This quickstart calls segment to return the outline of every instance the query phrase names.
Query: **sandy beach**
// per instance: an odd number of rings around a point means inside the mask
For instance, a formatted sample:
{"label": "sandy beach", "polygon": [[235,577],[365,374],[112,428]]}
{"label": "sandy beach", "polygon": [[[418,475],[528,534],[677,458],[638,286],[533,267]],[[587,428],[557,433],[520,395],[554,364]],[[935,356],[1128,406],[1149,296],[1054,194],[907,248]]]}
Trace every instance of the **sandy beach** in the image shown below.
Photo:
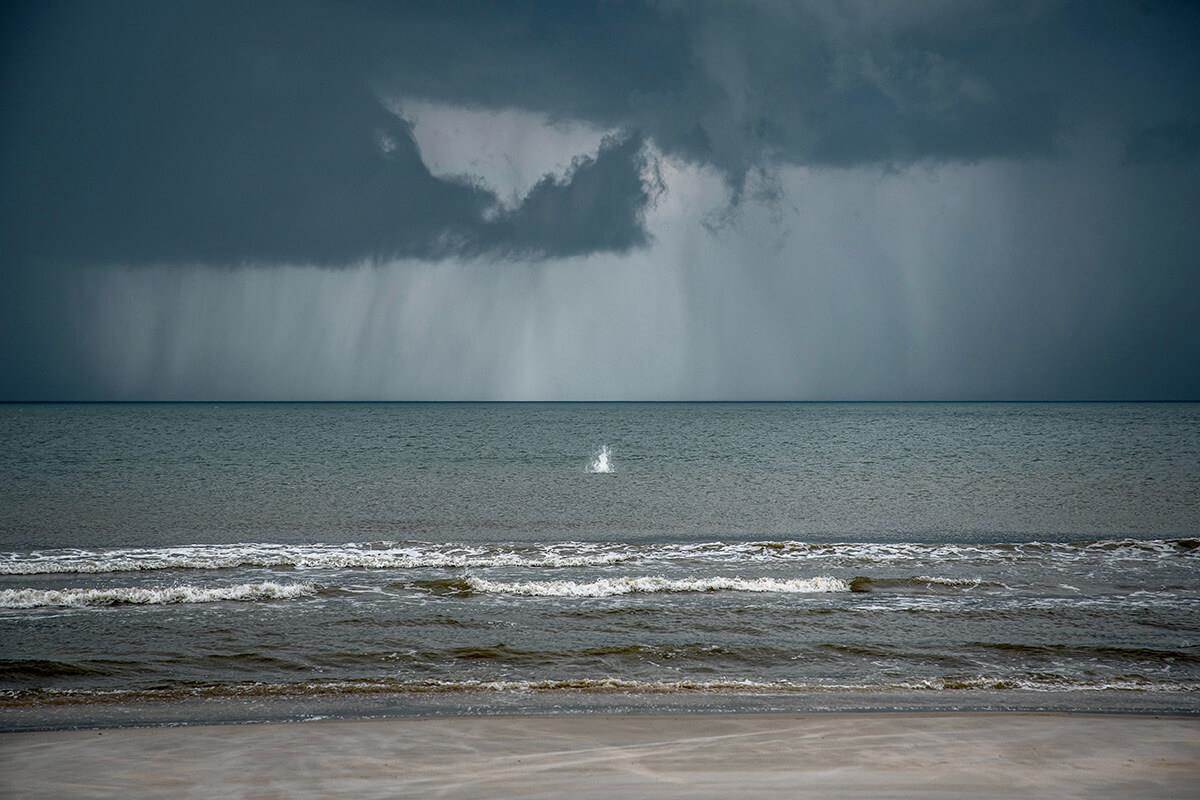
{"label": "sandy beach", "polygon": [[1200,719],[1184,717],[1002,713],[459,717],[9,733],[0,735],[0,795],[27,798],[98,797],[206,797],[307,798],[327,797],[576,798],[639,797],[661,798],[890,797],[1200,797]]}

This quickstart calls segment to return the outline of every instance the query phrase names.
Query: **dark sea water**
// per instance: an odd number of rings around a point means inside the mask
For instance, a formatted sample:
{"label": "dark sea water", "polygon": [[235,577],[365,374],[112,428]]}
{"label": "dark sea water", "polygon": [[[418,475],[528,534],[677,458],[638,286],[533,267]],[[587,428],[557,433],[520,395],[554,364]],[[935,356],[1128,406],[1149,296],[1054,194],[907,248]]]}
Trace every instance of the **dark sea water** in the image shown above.
{"label": "dark sea water", "polygon": [[1200,405],[1173,404],[177,404],[0,406],[0,727],[121,718],[112,708],[151,704],[161,719],[245,718],[318,713],[553,711],[608,709],[1046,708],[1200,711]]}

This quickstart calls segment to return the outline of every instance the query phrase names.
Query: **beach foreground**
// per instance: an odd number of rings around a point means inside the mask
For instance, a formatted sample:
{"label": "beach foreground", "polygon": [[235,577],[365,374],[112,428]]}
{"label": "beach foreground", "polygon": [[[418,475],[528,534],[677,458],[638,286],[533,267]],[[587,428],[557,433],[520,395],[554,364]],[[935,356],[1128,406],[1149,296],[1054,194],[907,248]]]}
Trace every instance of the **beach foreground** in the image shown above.
{"label": "beach foreground", "polygon": [[26,798],[208,796],[263,797],[486,797],[490,798],[727,797],[1105,797],[1200,797],[1200,719],[1187,717],[1013,713],[888,713],[883,714],[457,717],[9,733],[0,735],[0,795]]}

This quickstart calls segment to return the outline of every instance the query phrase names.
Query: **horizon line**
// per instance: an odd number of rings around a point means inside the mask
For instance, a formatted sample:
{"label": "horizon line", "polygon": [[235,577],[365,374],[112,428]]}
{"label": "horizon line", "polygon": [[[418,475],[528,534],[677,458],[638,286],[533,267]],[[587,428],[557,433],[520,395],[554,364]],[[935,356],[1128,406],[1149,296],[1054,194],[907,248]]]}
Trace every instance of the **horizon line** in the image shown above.
{"label": "horizon line", "polygon": [[163,405],[215,404],[306,405],[320,404],[399,405],[469,404],[478,405],[511,404],[719,404],[902,404],[1200,404],[1200,399],[1021,399],[1003,398],[999,399],[722,399],[688,399],[654,400],[631,399],[613,400],[502,400],[459,399],[447,400],[336,399],[332,400],[290,399],[253,400],[245,399],[169,399],[163,400],[131,399],[44,399],[16,400],[0,399],[0,405]]}

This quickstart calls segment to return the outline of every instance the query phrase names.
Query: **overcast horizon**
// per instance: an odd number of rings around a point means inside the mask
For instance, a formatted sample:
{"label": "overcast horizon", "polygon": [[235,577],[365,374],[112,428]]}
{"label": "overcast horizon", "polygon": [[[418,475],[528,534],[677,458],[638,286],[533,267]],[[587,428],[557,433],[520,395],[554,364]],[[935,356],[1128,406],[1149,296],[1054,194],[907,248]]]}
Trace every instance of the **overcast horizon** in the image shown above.
{"label": "overcast horizon", "polygon": [[0,401],[191,400],[616,400],[1009,401],[1200,400],[1200,7],[1171,2],[794,2],[466,3],[172,2],[14,3],[1,12],[0,258]]}

